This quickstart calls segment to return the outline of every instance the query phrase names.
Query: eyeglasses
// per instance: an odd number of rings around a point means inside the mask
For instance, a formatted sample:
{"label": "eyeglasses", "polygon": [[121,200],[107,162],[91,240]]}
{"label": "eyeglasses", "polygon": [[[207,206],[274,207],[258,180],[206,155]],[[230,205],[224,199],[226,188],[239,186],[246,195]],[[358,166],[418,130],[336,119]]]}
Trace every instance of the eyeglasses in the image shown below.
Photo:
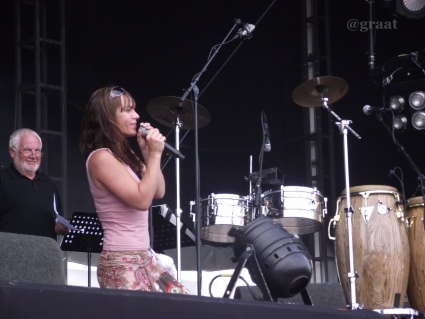
{"label": "eyeglasses", "polygon": [[41,157],[45,154],[40,150],[42,149],[33,149],[35,150],[28,148],[24,148],[22,151],[15,148],[12,148],[16,151],[22,154],[26,157],[28,157],[35,153],[35,156],[40,157]]}
{"label": "eyeglasses", "polygon": [[124,89],[118,86],[116,86],[112,88],[109,95],[109,100],[115,99],[116,98],[122,95],[125,91]]}

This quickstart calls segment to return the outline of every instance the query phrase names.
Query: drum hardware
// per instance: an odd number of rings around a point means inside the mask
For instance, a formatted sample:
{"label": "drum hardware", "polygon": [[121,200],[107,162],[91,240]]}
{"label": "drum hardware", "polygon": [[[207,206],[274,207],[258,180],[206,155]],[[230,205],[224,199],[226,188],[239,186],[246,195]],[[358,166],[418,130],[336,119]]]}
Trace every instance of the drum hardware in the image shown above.
{"label": "drum hardware", "polygon": [[[260,216],[261,212],[261,199],[263,179],[268,174],[276,175],[273,178],[273,182],[276,182],[278,172],[278,168],[263,171],[263,166],[264,152],[270,151],[270,147],[269,132],[265,113],[263,110],[261,114],[261,118],[263,133],[263,139],[262,146],[260,151],[259,160],[259,171],[253,174],[252,167],[252,155],[250,156],[249,179],[249,195],[252,200],[252,204],[251,219],[252,220]],[[266,146],[266,142],[268,143]]]}
{"label": "drum hardware", "polygon": [[[263,131],[263,139],[262,146],[260,151],[259,160],[259,170],[257,174],[257,178],[253,187],[250,179],[250,190],[253,190],[253,214],[254,218],[259,217],[261,212],[261,200],[262,188],[263,170],[263,166],[264,154],[266,147],[265,141],[268,133],[265,129],[264,125],[265,121],[265,115],[264,110],[261,114],[261,119]],[[250,169],[250,173],[252,173],[252,164]],[[251,162],[252,163],[252,159]]]}
{"label": "drum hardware", "polygon": [[383,215],[389,212],[390,210],[390,208],[383,204],[382,201],[378,200],[377,207],[377,212],[382,215]]}
{"label": "drum hardware", "polygon": [[322,210],[322,218],[324,219],[327,214],[327,204],[328,200],[327,197],[325,197],[323,198],[324,202],[324,208]]}
{"label": "drum hardware", "polygon": [[337,120],[336,124],[339,128],[340,132],[343,136],[345,184],[347,204],[345,211],[347,218],[349,262],[350,265],[348,275],[350,281],[351,299],[351,303],[347,307],[351,309],[357,309],[361,308],[356,299],[356,292],[355,281],[356,277],[354,269],[353,250],[352,209],[350,201],[350,195],[348,155],[348,143],[347,134],[349,130],[357,139],[361,138],[350,126],[352,120],[343,120],[333,111],[329,108],[328,103],[334,103],[345,95],[348,90],[348,85],[346,81],[340,78],[331,76],[324,76],[311,79],[301,84],[293,91],[292,96],[293,101],[299,105],[305,107],[318,107],[322,106],[325,109]]}
{"label": "drum hardware", "polygon": [[402,202],[398,201],[396,203],[395,213],[399,221],[403,223],[405,222],[405,211],[404,204]]}
{"label": "drum hardware", "polygon": [[[280,168],[274,167],[276,168],[271,168],[263,170],[262,169],[261,176],[262,182],[263,184],[272,185],[282,185],[284,184],[284,180],[283,173],[278,169]],[[247,181],[253,181],[255,184],[257,181],[259,172],[253,172],[249,174],[249,177],[245,177],[246,182]]]}
{"label": "drum hardware", "polygon": [[368,222],[373,211],[374,207],[373,206],[369,206],[367,207],[360,207],[360,211],[364,221],[366,223]]}
{"label": "drum hardware", "polygon": [[407,228],[411,228],[413,227],[417,217],[415,216],[411,217],[406,217],[406,226]]}
{"label": "drum hardware", "polygon": [[[384,194],[389,194],[395,197],[396,203],[395,212],[398,219],[402,222],[404,221],[404,206],[400,198],[400,194],[392,191],[380,190],[378,192],[374,190],[369,190],[367,191],[359,192],[360,196],[361,194],[365,200],[366,205],[367,204],[367,200],[371,194],[377,194],[375,193]],[[360,210],[366,222],[369,220],[371,212],[373,211],[373,206],[368,207],[360,207]],[[384,214],[390,211],[391,209],[384,205],[382,201],[378,201],[378,207],[377,211],[381,214]]]}
{"label": "drum hardware", "polygon": [[[339,214],[334,214],[336,215],[332,218],[331,219],[328,224],[328,238],[331,240],[336,240],[336,237],[331,235],[331,227],[335,229],[338,224],[340,220],[341,215]],[[339,207],[342,199],[341,197],[337,199],[336,206],[336,212],[339,212]]]}
{"label": "drum hardware", "polygon": [[[188,100],[182,100],[176,97],[159,97],[148,102],[147,109],[149,114],[160,123],[170,127],[174,127],[175,133],[175,149],[179,152],[180,140],[180,129],[191,129],[195,127],[201,127],[205,126],[209,123],[210,117],[209,113],[206,109],[199,105],[200,112],[195,111],[195,113],[192,112],[192,101]],[[182,213],[180,202],[180,160],[177,156],[175,159],[176,171],[176,207],[175,211],[176,217],[177,265],[177,280],[180,280],[181,272],[181,234],[180,229],[181,211]]]}

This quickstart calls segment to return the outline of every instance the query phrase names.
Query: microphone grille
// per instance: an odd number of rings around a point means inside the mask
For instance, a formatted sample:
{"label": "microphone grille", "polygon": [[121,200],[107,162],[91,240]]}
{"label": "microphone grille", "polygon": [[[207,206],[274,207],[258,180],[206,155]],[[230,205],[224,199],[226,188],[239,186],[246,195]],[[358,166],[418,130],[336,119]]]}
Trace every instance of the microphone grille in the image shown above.
{"label": "microphone grille", "polygon": [[247,24],[246,23],[245,28],[249,34],[253,32],[255,28],[255,25],[251,24]]}
{"label": "microphone grille", "polygon": [[370,115],[371,113],[371,106],[369,105],[365,105],[363,108],[363,113],[367,115]]}

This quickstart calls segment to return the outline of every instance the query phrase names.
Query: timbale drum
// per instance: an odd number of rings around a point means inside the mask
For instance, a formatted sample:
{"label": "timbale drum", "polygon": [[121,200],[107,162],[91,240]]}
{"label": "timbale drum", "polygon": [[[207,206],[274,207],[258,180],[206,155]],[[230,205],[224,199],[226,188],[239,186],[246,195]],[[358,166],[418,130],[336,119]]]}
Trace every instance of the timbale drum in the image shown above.
{"label": "timbale drum", "polygon": [[229,244],[234,243],[235,239],[234,237],[228,235],[232,227],[238,227],[245,226],[250,221],[249,212],[251,206],[251,202],[247,196],[241,196],[233,194],[218,194],[212,193],[208,197],[200,199],[201,227],[200,236],[202,240],[213,243]]}
{"label": "timbale drum", "polygon": [[292,186],[282,186],[277,190],[271,190],[267,191],[262,194],[262,212],[264,216],[279,219],[285,229],[292,234],[306,234],[313,233],[323,228],[323,216],[326,210],[322,194],[315,188]]}

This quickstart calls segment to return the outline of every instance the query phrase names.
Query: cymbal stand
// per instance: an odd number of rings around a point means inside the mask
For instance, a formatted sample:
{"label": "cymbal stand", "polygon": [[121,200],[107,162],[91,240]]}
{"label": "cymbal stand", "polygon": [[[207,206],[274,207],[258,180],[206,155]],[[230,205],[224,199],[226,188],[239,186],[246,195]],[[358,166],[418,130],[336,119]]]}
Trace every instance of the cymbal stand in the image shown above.
{"label": "cymbal stand", "polygon": [[353,241],[352,218],[353,210],[351,206],[350,197],[349,171],[348,158],[348,143],[347,134],[349,130],[355,137],[359,139],[361,138],[349,125],[351,122],[351,120],[343,120],[334,112],[329,108],[327,102],[328,98],[322,96],[321,98],[324,108],[334,116],[337,120],[336,124],[339,128],[342,135],[343,133],[344,161],[345,182],[346,196],[346,202],[347,206],[345,210],[347,222],[348,239],[349,261],[349,271],[348,276],[350,284],[350,288],[351,304],[347,305],[347,308],[352,309],[358,309],[363,307],[357,303],[356,296],[356,291],[355,280],[357,276],[354,269],[354,260]]}
{"label": "cymbal stand", "polygon": [[[181,234],[180,229],[181,225],[180,222],[181,218],[180,189],[180,160],[178,156],[175,157],[176,173],[176,237],[177,259],[177,280],[180,281],[181,279]],[[182,124],[180,120],[180,113],[178,110],[175,123],[175,147],[177,151],[179,151],[180,139],[179,132],[180,134],[180,128]]]}

